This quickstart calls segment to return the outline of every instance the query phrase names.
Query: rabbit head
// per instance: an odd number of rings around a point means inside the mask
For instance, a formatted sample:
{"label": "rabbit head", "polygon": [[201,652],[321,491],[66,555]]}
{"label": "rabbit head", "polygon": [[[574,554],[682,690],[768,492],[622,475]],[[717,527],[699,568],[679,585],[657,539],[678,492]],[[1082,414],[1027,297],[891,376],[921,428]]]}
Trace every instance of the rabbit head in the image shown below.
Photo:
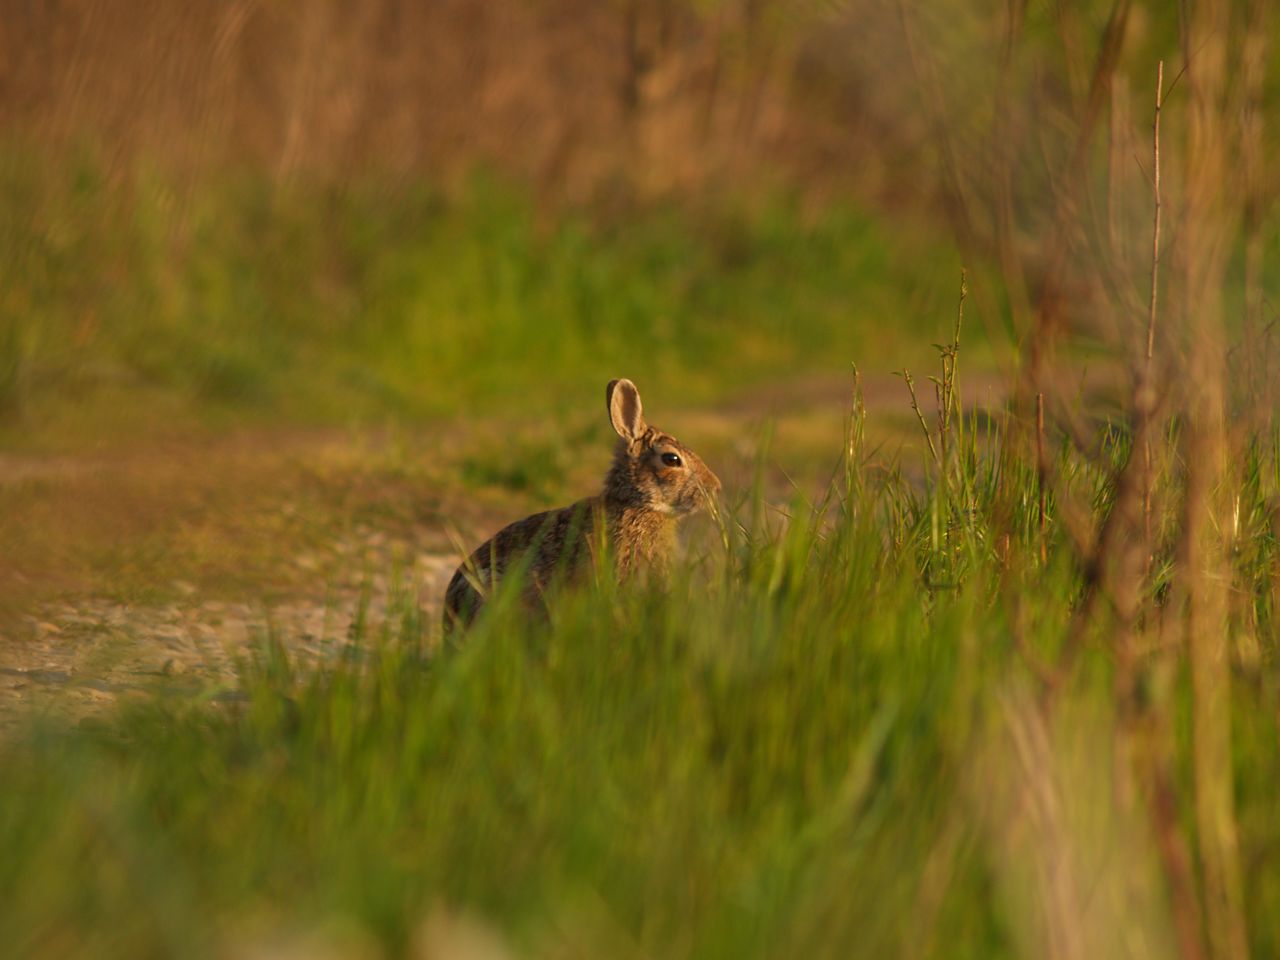
{"label": "rabbit head", "polygon": [[663,515],[679,517],[704,508],[710,497],[721,489],[720,480],[694,452],[673,437],[645,422],[639,392],[629,379],[615,379],[607,385],[606,401],[611,423],[619,438],[612,467],[605,485],[605,501],[621,506],[647,509]]}

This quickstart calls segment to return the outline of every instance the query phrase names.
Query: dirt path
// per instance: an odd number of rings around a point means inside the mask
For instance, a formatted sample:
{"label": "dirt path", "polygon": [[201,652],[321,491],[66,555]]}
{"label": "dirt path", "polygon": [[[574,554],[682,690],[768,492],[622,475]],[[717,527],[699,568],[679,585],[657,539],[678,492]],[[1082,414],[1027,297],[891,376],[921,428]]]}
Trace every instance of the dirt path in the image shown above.
{"label": "dirt path", "polygon": [[[324,432],[301,434],[245,434],[116,449],[109,453],[0,458],[0,691],[0,730],[31,709],[72,719],[118,699],[160,692],[187,697],[227,698],[236,696],[236,666],[273,634],[298,660],[315,662],[342,654],[358,616],[374,631],[400,610],[420,605],[427,619],[456,562],[444,519],[468,532],[496,508],[493,495],[467,500],[442,493],[446,485],[393,437]],[[421,437],[430,452],[443,448],[444,438]]]}
{"label": "dirt path", "polygon": [[41,604],[22,618],[0,644],[0,729],[17,721],[19,714],[29,706],[57,715],[74,717],[123,697],[157,693],[215,699],[236,699],[237,661],[251,657],[269,634],[279,638],[300,664],[317,664],[346,655],[357,617],[362,617],[374,633],[385,624],[395,629],[404,598],[420,597],[429,630],[433,606],[456,562],[451,555],[421,554],[402,574],[394,588],[385,574],[372,574],[361,586],[332,584],[324,595],[303,593],[283,600],[209,600],[197,594],[160,604],[127,603],[93,596],[76,596]]}

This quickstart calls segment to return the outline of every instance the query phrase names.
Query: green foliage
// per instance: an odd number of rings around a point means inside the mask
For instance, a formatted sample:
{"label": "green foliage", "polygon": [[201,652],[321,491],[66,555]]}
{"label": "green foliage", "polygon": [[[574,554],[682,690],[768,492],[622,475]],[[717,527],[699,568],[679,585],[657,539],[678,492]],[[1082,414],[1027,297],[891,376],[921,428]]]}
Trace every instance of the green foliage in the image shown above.
{"label": "green foliage", "polygon": [[[1092,899],[1079,921],[1082,941],[1107,956],[1122,928],[1160,941],[1170,927],[1147,820],[1118,801],[1108,751],[1118,733],[1110,652],[1092,644],[1067,679],[1041,748],[1019,736],[1037,715],[1033,664],[1065,646],[1082,577],[1051,524],[1045,562],[1039,560],[1037,473],[967,424],[923,485],[869,475],[856,410],[842,478],[822,505],[795,505],[785,523],[763,502],[738,504],[663,590],[610,583],[559,597],[548,621],[530,620],[507,589],[459,648],[441,652],[413,597],[404,594],[383,623],[360,619],[353,642],[336,660],[311,670],[290,661],[285,637],[267,636],[233,699],[199,703],[156,695],[80,729],[36,728],[2,748],[7,787],[0,803],[0,938],[26,956],[237,953],[280,937],[356,928],[399,955],[439,909],[478,916],[523,955],[710,957],[1042,956],[1037,864],[1051,862]],[[1280,904],[1273,784],[1279,773],[1275,676],[1243,672],[1232,681],[1238,819],[1253,943],[1260,956],[1277,948],[1271,918]],[[1073,482],[1108,510],[1107,465],[1082,465]],[[1180,716],[1193,696],[1184,677],[1150,689]],[[1190,776],[1190,743],[1175,738],[1174,775]],[[1275,637],[1261,632],[1264,662],[1275,663]],[[1264,448],[1250,476],[1275,469]]]}
{"label": "green foliage", "polygon": [[813,214],[781,199],[746,208],[638,208],[606,218],[543,217],[525,194],[480,177],[452,196],[417,186],[371,182],[337,187],[277,186],[258,176],[178,191],[166,179],[137,176],[129,184],[105,183],[90,160],[61,177],[12,152],[0,164],[0,263],[5,281],[0,303],[0,406],[37,418],[67,407],[82,413],[86,403],[154,417],[230,412],[306,422],[430,415],[518,402],[531,412],[558,406],[620,369],[649,385],[676,387],[692,401],[732,386],[824,367],[840,371],[849,357],[901,339],[941,292],[919,287],[917,263],[955,256],[935,241],[889,240],[881,223],[844,205]]}

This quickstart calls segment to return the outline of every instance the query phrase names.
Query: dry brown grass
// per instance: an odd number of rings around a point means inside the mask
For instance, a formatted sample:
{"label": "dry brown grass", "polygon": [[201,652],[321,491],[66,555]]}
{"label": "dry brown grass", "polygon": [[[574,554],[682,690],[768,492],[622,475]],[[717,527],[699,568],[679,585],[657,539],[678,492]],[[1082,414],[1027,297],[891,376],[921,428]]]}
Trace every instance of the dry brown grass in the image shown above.
{"label": "dry brown grass", "polygon": [[[147,163],[195,177],[231,170],[265,170],[277,177],[341,182],[370,173],[450,179],[468,174],[480,163],[535,184],[545,196],[584,200],[634,190],[649,195],[769,179],[775,174],[817,191],[836,182],[909,199],[912,170],[900,168],[923,132],[891,116],[863,80],[875,61],[847,55],[877,4],[864,1],[844,11],[774,0],[721,3],[555,0],[501,3],[309,0],[305,3],[209,2],[71,0],[55,4],[0,3],[0,124],[16,140],[62,154],[88,146],[117,174]],[[851,43],[844,51],[819,42],[837,33]],[[894,144],[898,156],[890,160],[877,145]]]}

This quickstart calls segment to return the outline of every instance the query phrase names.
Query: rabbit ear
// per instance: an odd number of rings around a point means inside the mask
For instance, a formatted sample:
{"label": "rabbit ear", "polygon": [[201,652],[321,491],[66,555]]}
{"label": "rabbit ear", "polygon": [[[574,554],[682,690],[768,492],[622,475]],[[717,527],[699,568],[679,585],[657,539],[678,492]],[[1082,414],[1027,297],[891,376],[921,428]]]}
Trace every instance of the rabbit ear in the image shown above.
{"label": "rabbit ear", "polygon": [[642,407],[638,390],[629,379],[616,379],[609,382],[606,394],[606,401],[612,425],[620,437],[629,441],[635,439],[643,433],[646,428],[642,413]]}

